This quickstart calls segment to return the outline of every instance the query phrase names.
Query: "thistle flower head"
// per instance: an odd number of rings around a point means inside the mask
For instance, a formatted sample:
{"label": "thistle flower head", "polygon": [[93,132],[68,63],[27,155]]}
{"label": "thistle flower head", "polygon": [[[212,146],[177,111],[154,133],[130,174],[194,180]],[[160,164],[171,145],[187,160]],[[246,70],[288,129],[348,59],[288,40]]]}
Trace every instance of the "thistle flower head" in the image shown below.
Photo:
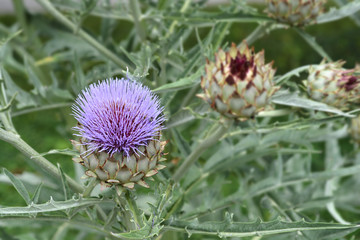
{"label": "thistle flower head", "polygon": [[342,67],[345,62],[343,61],[332,62],[328,62],[322,61],[319,65],[310,67],[308,80],[306,83],[308,89],[308,93],[311,98],[315,100],[320,101],[335,107],[345,110],[347,110],[351,104],[355,103],[356,104],[360,104],[360,76],[356,72],[360,70],[356,68],[352,69],[345,69]]}
{"label": "thistle flower head", "polygon": [[90,177],[94,177],[100,180],[103,185],[110,186],[115,184],[130,188],[133,188],[135,183],[147,187],[148,186],[144,179],[153,175],[166,166],[158,164],[163,160],[162,155],[166,142],[160,142],[162,126],[164,119],[158,98],[150,92],[150,89],[140,84],[129,79],[108,79],[91,85],[79,95],[73,107],[73,112],[75,117],[78,121],[78,126],[73,129],[78,130],[79,142],[72,141],[73,146],[80,152],[80,157],[72,159],[87,168],[86,175]]}
{"label": "thistle flower head", "polygon": [[197,95],[209,103],[212,108],[229,118],[234,118],[242,120],[253,117],[259,112],[263,110],[269,103],[270,98],[277,89],[272,81],[275,71],[272,67],[272,63],[265,64],[264,55],[264,51],[255,53],[253,48],[249,48],[245,41],[238,47],[233,43],[228,52],[226,52],[221,49],[216,53],[214,63],[208,60],[205,66],[205,74],[201,79],[201,86],[205,93]]}
{"label": "thistle flower head", "polygon": [[79,132],[78,136],[82,137],[90,152],[96,151],[109,153],[110,155],[123,152],[128,156],[133,153],[139,153],[139,146],[146,146],[148,142],[158,135],[161,130],[164,119],[158,98],[150,92],[150,89],[136,82],[126,79],[108,79],[91,85],[80,94],[77,99],[73,108],[74,115],[79,124],[74,129]]}
{"label": "thistle flower head", "polygon": [[268,7],[267,7],[266,11],[270,17],[277,19],[279,22],[283,22],[289,24],[293,26],[303,26],[311,23],[316,21],[317,16],[321,14],[324,11],[323,6],[326,2],[326,0],[267,0]]}

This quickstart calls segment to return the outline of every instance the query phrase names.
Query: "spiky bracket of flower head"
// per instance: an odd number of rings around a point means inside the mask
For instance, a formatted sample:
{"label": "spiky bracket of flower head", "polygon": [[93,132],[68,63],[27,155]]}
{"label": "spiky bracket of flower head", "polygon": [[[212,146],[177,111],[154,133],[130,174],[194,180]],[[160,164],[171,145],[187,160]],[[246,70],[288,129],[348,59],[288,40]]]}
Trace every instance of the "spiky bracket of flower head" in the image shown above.
{"label": "spiky bracket of flower head", "polygon": [[80,136],[80,142],[72,141],[75,147],[80,153],[80,158],[73,159],[87,168],[86,175],[98,178],[102,183],[107,185],[118,184],[126,187],[131,188],[137,183],[143,186],[148,186],[144,181],[144,177],[149,177],[157,173],[158,170],[165,166],[158,164],[162,160],[162,153],[166,143],[160,141],[162,126],[164,119],[159,101],[155,95],[151,93],[150,89],[136,82],[126,79],[111,79],[100,82],[91,85],[80,94],[72,108],[74,115],[78,122],[78,126],[74,128],[79,133],[74,135]]}
{"label": "spiky bracket of flower head", "polygon": [[309,67],[309,75],[307,81],[304,83],[307,85],[308,93],[311,98],[315,100],[320,101],[343,110],[348,110],[351,104],[360,104],[360,76],[355,74],[355,72],[360,70],[360,69],[352,69],[348,70],[341,67],[344,65],[345,61],[329,62],[322,61],[320,65],[314,66]]}
{"label": "spiky bracket of flower head", "polygon": [[205,93],[197,95],[202,98],[210,104],[212,108],[229,118],[234,118],[242,120],[255,116],[258,112],[263,110],[268,104],[270,98],[277,89],[274,85],[272,81],[275,71],[272,67],[273,63],[265,64],[264,59],[264,51],[255,54],[253,48],[250,49],[244,41],[239,48],[233,43],[229,51],[225,53],[221,48],[215,55],[215,62],[207,61],[205,68],[206,74],[201,79],[201,86]]}
{"label": "spiky bracket of flower head", "polygon": [[267,7],[266,11],[270,17],[276,19],[280,22],[286,23],[293,26],[302,26],[307,25],[316,21],[317,16],[321,14],[324,10],[323,6],[326,0],[267,0],[268,7]]}

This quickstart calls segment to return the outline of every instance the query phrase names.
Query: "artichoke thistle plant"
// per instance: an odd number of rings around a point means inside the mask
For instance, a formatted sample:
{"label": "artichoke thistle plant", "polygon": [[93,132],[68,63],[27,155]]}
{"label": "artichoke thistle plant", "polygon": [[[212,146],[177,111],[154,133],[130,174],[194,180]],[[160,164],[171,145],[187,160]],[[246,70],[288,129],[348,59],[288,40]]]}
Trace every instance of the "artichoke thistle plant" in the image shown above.
{"label": "artichoke thistle plant", "polygon": [[[117,1],[36,0],[42,10],[33,11],[30,0],[5,0],[0,3],[0,148],[0,239],[23,240],[99,240],[131,239],[168,240],[190,239],[313,240],[360,240],[359,212],[360,132],[360,71],[359,64],[360,48],[359,21],[360,2],[338,0],[190,1],[145,0]],[[13,5],[13,11],[3,15],[8,3]]]}

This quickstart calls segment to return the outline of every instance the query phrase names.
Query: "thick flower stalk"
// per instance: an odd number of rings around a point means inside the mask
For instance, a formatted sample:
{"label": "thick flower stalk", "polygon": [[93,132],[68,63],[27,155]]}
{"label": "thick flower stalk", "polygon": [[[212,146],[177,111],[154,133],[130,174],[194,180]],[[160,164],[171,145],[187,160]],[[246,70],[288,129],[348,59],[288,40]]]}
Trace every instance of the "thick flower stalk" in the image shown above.
{"label": "thick flower stalk", "polygon": [[118,184],[130,188],[134,187],[135,182],[147,188],[144,178],[149,177],[157,173],[158,170],[165,167],[159,164],[162,160],[162,153],[166,142],[160,142],[162,126],[164,119],[158,98],[151,93],[150,89],[136,82],[126,79],[109,79],[91,85],[86,89],[81,92],[72,108],[75,117],[78,122],[78,126],[74,128],[79,134],[74,134],[80,137],[79,142],[71,141],[75,147],[80,153],[80,158],[73,159],[87,168],[86,175],[91,177],[95,177],[108,186],[114,184]]}
{"label": "thick flower stalk", "polygon": [[360,143],[360,116],[356,116],[358,117],[352,119],[351,122],[351,126],[349,130],[352,137],[354,141],[358,143],[359,145]]}
{"label": "thick flower stalk", "polygon": [[254,54],[254,48],[250,49],[244,41],[239,48],[233,43],[229,51],[225,52],[221,49],[216,53],[214,62],[207,60],[205,68],[206,73],[201,80],[201,86],[205,93],[197,95],[209,103],[211,107],[225,116],[231,118],[243,120],[253,117],[259,112],[263,110],[269,103],[270,98],[277,89],[272,81],[275,71],[272,67],[273,63],[265,64],[264,57],[264,51]]}
{"label": "thick flower stalk", "polygon": [[302,26],[310,24],[315,22],[318,15],[324,12],[323,6],[326,0],[267,0],[268,5],[266,11],[270,17],[275,19],[281,22],[286,23],[293,26]]}
{"label": "thick flower stalk", "polygon": [[327,63],[324,61],[319,65],[310,67],[308,79],[306,83],[309,96],[313,99],[319,101],[323,102],[329,105],[345,110],[349,109],[351,104],[356,104],[360,103],[360,76],[356,74],[357,69],[350,69],[350,70],[342,68],[345,62],[343,61],[331,62]]}

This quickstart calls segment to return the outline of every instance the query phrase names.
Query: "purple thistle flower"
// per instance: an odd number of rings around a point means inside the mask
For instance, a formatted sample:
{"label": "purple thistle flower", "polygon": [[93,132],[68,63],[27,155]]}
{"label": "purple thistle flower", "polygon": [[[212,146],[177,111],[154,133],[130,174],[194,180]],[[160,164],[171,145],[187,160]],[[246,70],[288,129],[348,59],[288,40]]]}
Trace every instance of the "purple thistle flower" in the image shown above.
{"label": "purple thistle flower", "polygon": [[83,138],[83,144],[87,145],[90,154],[96,151],[105,152],[112,156],[115,153],[123,153],[127,156],[134,154],[143,154],[139,149],[140,146],[146,146],[150,140],[154,140],[160,133],[163,128],[162,125],[165,119],[162,113],[163,109],[160,105],[159,99],[151,92],[149,88],[129,79],[119,79],[109,79],[92,84],[81,92],[77,98],[72,108],[75,117],[79,124],[75,129],[80,134],[74,134]]}

